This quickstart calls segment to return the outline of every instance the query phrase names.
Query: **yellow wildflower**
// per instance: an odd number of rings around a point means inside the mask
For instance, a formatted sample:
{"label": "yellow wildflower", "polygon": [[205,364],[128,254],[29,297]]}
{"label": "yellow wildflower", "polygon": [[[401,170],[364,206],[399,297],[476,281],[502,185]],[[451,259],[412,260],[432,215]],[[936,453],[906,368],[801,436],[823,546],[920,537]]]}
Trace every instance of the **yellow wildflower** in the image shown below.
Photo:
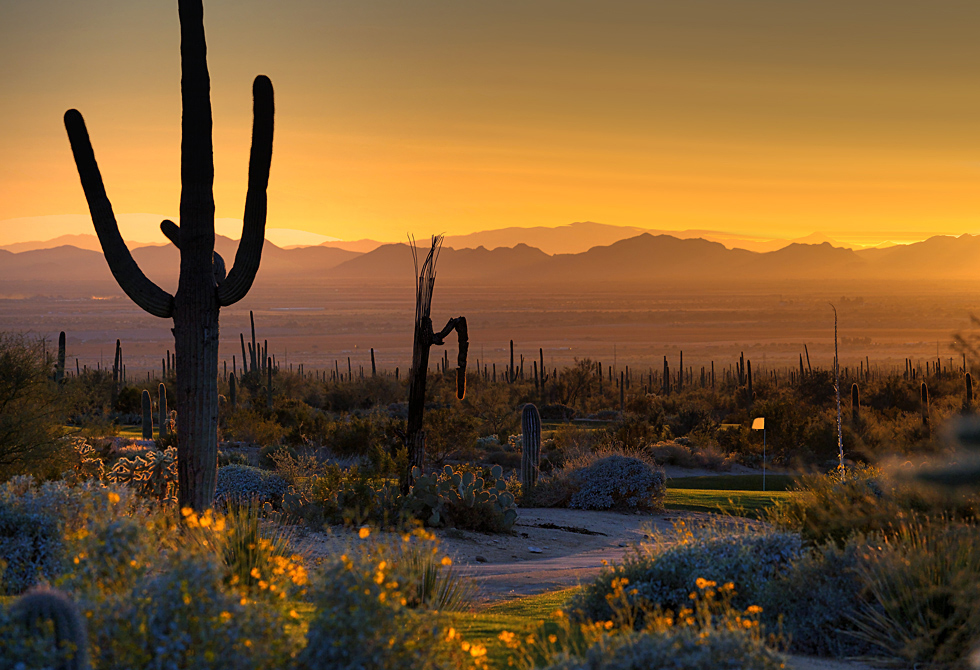
{"label": "yellow wildflower", "polygon": [[120,497],[118,493],[112,492],[108,492],[108,499],[111,504],[115,504],[120,502]]}
{"label": "yellow wildflower", "polygon": [[370,534],[370,529],[367,527],[362,527],[359,531],[359,535],[360,539],[366,539]]}

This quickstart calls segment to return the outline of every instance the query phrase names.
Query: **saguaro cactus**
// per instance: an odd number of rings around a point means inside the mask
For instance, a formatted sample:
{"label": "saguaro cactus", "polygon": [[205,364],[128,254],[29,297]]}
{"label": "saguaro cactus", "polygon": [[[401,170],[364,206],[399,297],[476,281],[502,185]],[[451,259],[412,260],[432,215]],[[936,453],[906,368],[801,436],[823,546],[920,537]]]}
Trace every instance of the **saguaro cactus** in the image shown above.
{"label": "saguaro cactus", "polygon": [[412,366],[409,383],[409,401],[407,427],[405,433],[405,442],[409,458],[409,471],[403,483],[403,489],[410,484],[411,468],[416,467],[423,469],[425,457],[425,434],[423,428],[423,417],[430,346],[443,345],[446,338],[454,329],[457,333],[459,346],[456,377],[457,396],[461,401],[465,396],[465,379],[468,345],[468,334],[465,317],[450,318],[444,328],[437,333],[433,331],[431,317],[431,303],[435,279],[435,267],[442,242],[442,236],[433,236],[431,247],[421,267],[419,268],[417,250],[413,243],[412,248],[416,274],[416,307]]}
{"label": "saguaro cactus", "polygon": [[928,427],[929,425],[930,406],[929,393],[927,384],[923,381],[920,385],[920,409],[923,425]]}
{"label": "saguaro cactus", "polygon": [[968,372],[965,375],[965,396],[964,411],[968,412],[972,411],[973,399],[973,387],[972,374]]}
{"label": "saguaro cactus", "polygon": [[141,396],[142,406],[142,439],[147,440],[152,440],[153,434],[152,401],[148,390],[144,389]]}
{"label": "saguaro cactus", "polygon": [[88,645],[85,622],[76,605],[64,592],[47,587],[37,587],[18,599],[11,608],[12,618],[21,628],[27,638],[37,634],[43,634],[38,625],[44,622],[51,621],[53,625],[54,643],[58,649],[71,649],[70,658],[63,660],[57,667],[61,670],[81,670],[89,668]]}
{"label": "saguaro cactus", "polygon": [[60,383],[64,380],[66,350],[66,335],[64,331],[61,331],[59,335],[58,357],[57,360],[55,376],[55,381]]}
{"label": "saguaro cactus", "polygon": [[233,372],[229,377],[229,400],[231,408],[233,409],[237,407],[237,387],[236,376]]}
{"label": "saguaro cactus", "polygon": [[158,387],[158,416],[159,436],[162,440],[167,437],[169,433],[169,416],[166,389],[165,384],[161,382]]}
{"label": "saguaro cactus", "polygon": [[177,0],[181,31],[182,115],[180,227],[166,222],[161,227],[179,241],[181,260],[177,294],[171,296],[142,274],[120,235],[82,116],[76,109],[65,113],[65,123],[86,199],[109,267],[120,286],[143,310],[162,318],[174,318],[177,381],[179,506],[203,510],[212,506],[216,481],[217,446],[219,309],[242,300],[251,286],[259,266],[264,237],[267,202],[266,192],[272,149],[274,105],[271,81],[259,75],[253,83],[254,119],[242,239],[232,268],[222,280],[216,282],[213,181],[214,173],[210,88],[201,0]]}
{"label": "saguaro cactus", "polygon": [[851,389],[851,400],[852,424],[858,424],[860,420],[860,407],[859,388],[857,383],[853,383]]}
{"label": "saguaro cactus", "polygon": [[525,491],[534,487],[537,480],[540,464],[541,426],[540,414],[535,405],[527,403],[522,410],[522,448],[521,471],[521,482]]}

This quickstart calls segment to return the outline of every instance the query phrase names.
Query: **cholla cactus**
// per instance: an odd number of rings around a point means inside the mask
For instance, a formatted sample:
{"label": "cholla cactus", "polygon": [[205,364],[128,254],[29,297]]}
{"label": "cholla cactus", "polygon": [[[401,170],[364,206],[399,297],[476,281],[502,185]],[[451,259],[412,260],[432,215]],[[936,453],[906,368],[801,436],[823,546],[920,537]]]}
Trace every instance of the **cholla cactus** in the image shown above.
{"label": "cholla cactus", "polygon": [[540,415],[535,405],[527,403],[522,410],[522,448],[521,471],[521,482],[525,491],[532,489],[537,481],[540,463],[541,429]]}
{"label": "cholla cactus", "polygon": [[126,485],[135,490],[140,496],[165,502],[176,502],[178,472],[177,467],[177,451],[173,446],[163,451],[151,450],[131,458],[120,458],[106,476],[109,481]]}

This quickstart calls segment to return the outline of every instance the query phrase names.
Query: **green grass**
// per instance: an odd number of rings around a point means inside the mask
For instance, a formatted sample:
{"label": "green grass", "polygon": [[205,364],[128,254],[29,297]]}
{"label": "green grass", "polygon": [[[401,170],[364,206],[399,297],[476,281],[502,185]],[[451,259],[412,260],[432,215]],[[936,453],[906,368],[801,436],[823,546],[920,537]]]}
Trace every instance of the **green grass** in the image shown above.
{"label": "green grass", "polygon": [[667,509],[731,514],[750,517],[760,517],[765,509],[774,505],[776,501],[787,499],[797,494],[789,491],[757,491],[672,489],[668,486],[665,504]]}
{"label": "green grass", "polygon": [[452,626],[458,630],[465,640],[484,645],[487,649],[491,668],[506,668],[508,658],[511,653],[498,638],[501,632],[507,631],[519,634],[526,634],[537,627],[539,622],[549,619],[556,610],[562,609],[579,587],[575,587],[509,601],[495,605],[479,612],[468,612],[448,614],[444,615]]}
{"label": "green grass", "polygon": [[[762,474],[751,474],[747,475],[726,475],[672,478],[668,480],[668,489],[690,489],[736,491],[762,491],[763,478]],[[765,475],[765,485],[766,491],[785,491],[791,489],[795,484],[798,478],[792,475],[769,474]]]}

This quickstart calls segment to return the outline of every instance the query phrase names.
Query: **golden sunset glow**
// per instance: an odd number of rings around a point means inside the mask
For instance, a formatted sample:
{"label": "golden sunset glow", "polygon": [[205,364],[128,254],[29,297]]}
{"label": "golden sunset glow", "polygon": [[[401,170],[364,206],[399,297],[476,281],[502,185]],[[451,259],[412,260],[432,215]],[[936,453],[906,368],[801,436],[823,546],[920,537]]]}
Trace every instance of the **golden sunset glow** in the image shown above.
{"label": "golden sunset glow", "polygon": [[[706,229],[759,236],[798,237],[819,230],[843,241],[874,243],[980,231],[980,48],[975,38],[980,6],[971,3],[855,2],[790,3],[773,1],[456,3],[428,2],[319,3],[297,1],[207,3],[206,17],[214,115],[217,217],[240,218],[244,199],[251,116],[250,81],[259,72],[270,76],[276,89],[276,132],[269,198],[269,227],[302,230],[344,239],[402,240],[407,232],[460,234],[505,226],[556,226],[583,220],[667,230]],[[0,220],[87,212],[60,116],[72,106],[84,113],[114,210],[174,216],[179,200],[180,80],[176,3],[42,1],[5,3],[0,29],[5,94],[0,97]],[[0,244],[45,236],[45,232],[0,223]]]}

